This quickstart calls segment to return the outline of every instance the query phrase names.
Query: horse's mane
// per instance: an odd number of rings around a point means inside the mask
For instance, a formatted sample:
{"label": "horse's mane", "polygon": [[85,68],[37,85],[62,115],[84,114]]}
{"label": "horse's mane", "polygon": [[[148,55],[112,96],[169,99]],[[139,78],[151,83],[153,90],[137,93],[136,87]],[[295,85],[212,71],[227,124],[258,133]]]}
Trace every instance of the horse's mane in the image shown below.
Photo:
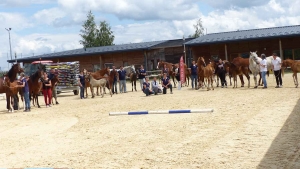
{"label": "horse's mane", "polygon": [[14,68],[16,64],[15,65],[14,64],[8,72],[7,75],[10,80],[10,82],[13,82],[14,81],[16,77],[13,77],[14,69]]}
{"label": "horse's mane", "polygon": [[30,77],[31,81],[33,82],[39,78],[40,78],[39,75],[39,71],[41,70],[36,71],[34,74],[33,73]]}

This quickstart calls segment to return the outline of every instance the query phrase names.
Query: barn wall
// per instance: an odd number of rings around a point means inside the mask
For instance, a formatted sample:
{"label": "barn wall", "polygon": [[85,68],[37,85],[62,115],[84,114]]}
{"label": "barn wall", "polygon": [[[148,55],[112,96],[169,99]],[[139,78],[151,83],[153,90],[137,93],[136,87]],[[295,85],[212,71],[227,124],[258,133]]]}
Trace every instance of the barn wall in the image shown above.
{"label": "barn wall", "polygon": [[[257,51],[258,55],[262,54],[263,53],[267,55],[268,56],[272,55],[273,52],[275,52],[279,55],[280,54],[279,49],[279,39],[275,38],[277,39],[258,40],[252,41],[245,41],[229,43],[226,43],[227,47],[227,50],[228,60],[232,60],[234,58],[239,56],[243,57],[247,57],[250,51]],[[225,59],[225,43],[218,43],[220,44],[201,45],[197,46],[193,46],[191,47],[192,53],[192,58],[196,61],[198,57],[203,56],[207,60],[212,58],[212,56],[217,56],[222,59]],[[288,38],[283,38],[281,39],[282,47],[284,58],[291,58],[297,59],[298,56],[300,60],[300,37],[292,37]]]}

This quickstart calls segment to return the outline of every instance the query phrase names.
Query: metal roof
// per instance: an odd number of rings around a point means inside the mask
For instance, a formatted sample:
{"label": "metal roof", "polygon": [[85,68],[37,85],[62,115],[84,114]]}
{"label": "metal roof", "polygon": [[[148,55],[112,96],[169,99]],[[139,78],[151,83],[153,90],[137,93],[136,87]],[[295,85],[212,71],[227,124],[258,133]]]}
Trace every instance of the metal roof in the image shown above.
{"label": "metal roof", "polygon": [[[164,41],[154,41],[150,42],[135,43],[116,45],[108,46],[94,47],[90,48],[86,48],[86,50],[82,49],[69,50],[67,51],[53,53],[40,55],[30,57],[22,58],[18,58],[17,61],[19,62],[26,61],[39,60],[40,58],[45,59],[49,59],[66,57],[75,56],[89,55],[94,54],[101,54],[118,52],[122,52],[138,50],[144,50],[161,43],[166,42]],[[11,60],[8,60],[9,63],[15,62],[15,59]]]}
{"label": "metal roof", "polygon": [[235,41],[252,40],[257,39],[272,38],[276,38],[292,36],[300,36],[300,25],[292,25],[294,26],[290,26],[276,27],[259,29],[241,30],[228,32],[214,33],[205,35],[185,43],[188,46],[203,44],[217,43],[224,42],[231,42]]}
{"label": "metal roof", "polygon": [[184,42],[187,42],[194,39],[195,38],[186,38],[185,40],[181,39],[179,39],[169,40],[164,42],[151,47],[150,49],[166,48],[169,47],[179,47],[183,46]]}

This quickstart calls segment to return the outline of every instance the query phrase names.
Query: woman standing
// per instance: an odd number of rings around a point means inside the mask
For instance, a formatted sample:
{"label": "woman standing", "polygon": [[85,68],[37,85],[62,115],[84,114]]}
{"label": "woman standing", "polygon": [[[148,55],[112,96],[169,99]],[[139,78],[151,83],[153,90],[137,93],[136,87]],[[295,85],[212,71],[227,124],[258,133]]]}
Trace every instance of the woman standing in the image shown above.
{"label": "woman standing", "polygon": [[266,75],[267,71],[267,65],[266,56],[265,54],[261,54],[261,57],[262,59],[260,63],[260,71],[261,73],[264,86],[263,89],[266,89],[267,87]]}
{"label": "woman standing", "polygon": [[43,87],[43,93],[46,106],[47,107],[51,107],[52,94],[51,87],[51,81],[48,77],[47,73],[45,72],[44,71],[44,75],[41,79],[41,80],[43,84],[42,89]]}

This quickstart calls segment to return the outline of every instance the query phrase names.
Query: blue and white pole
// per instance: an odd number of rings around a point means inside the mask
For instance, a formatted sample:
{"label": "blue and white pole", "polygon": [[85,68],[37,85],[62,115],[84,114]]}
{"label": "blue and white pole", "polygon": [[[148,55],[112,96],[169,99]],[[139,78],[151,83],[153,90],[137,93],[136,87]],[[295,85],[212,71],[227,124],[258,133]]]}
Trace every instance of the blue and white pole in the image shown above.
{"label": "blue and white pole", "polygon": [[138,111],[122,112],[110,112],[109,114],[110,116],[123,115],[136,115],[153,114],[172,114],[189,113],[211,113],[215,110],[211,109],[202,109],[190,110],[186,109],[188,110],[159,110],[143,111]]}

